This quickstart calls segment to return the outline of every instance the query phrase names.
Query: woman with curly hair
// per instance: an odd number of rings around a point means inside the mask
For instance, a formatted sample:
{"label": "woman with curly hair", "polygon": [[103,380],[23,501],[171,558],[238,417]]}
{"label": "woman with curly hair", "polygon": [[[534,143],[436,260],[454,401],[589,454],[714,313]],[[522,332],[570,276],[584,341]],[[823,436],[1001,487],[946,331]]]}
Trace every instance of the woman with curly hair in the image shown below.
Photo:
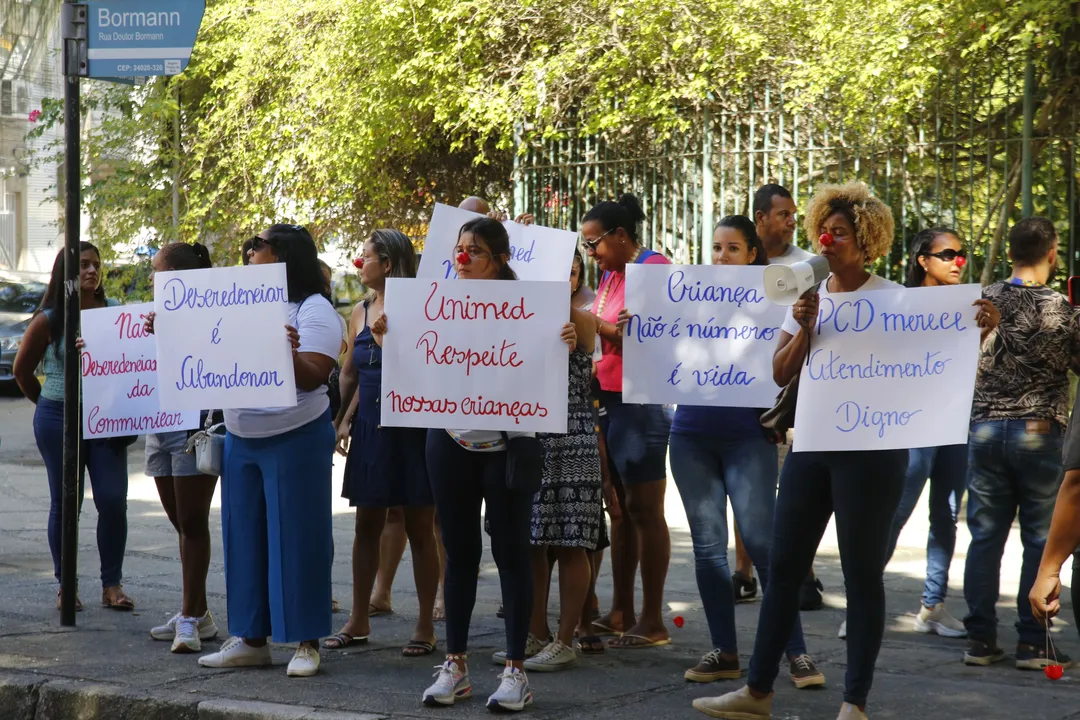
{"label": "woman with curly hair", "polygon": [[[773,688],[779,665],[799,613],[799,589],[809,571],[819,543],[832,515],[836,514],[836,530],[847,594],[850,631],[844,700],[837,720],[865,720],[865,708],[885,625],[884,568],[892,521],[903,490],[908,450],[886,450],[841,452],[808,451],[789,454],[781,471],[775,510],[768,582],[760,611],[757,635],[746,686],[724,696],[694,700],[694,707],[712,717],[745,720],[767,720],[771,715]],[[815,240],[815,250],[828,259],[831,275],[818,289],[799,298],[785,322],[774,358],[774,380],[784,387],[801,372],[818,319],[819,296],[858,291],[897,289],[902,286],[868,272],[866,266],[887,252],[893,240],[894,223],[890,209],[859,182],[839,186],[823,186],[811,201],[804,223],[809,237],[832,235],[831,243]]]}

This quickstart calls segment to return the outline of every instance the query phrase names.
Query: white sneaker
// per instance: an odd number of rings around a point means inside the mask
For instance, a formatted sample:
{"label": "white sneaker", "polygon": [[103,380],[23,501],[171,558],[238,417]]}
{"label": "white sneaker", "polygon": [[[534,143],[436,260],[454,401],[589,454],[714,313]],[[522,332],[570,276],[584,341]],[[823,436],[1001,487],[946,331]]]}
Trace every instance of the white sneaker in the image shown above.
{"label": "white sneaker", "polygon": [[841,707],[837,720],[868,720],[868,716],[857,707],[848,703],[844,702]]}
{"label": "white sneaker", "polygon": [[[526,659],[531,658],[541,652],[548,644],[530,633],[527,638],[524,655]],[[506,662],[506,650],[495,652],[492,656],[492,660],[495,665],[505,666]]]}
{"label": "white sneaker", "polygon": [[[152,628],[150,634],[153,639],[163,641],[172,641],[176,633],[176,624],[182,615],[178,612],[166,624]],[[205,615],[198,619],[198,631],[200,640],[208,640],[217,636],[219,631],[209,610]]]}
{"label": "white sneaker", "polygon": [[272,664],[272,657],[268,644],[258,648],[247,645],[241,638],[230,637],[222,646],[218,652],[199,658],[199,665],[203,667],[218,668],[267,666]]}
{"label": "white sneaker", "polygon": [[298,648],[293,658],[287,666],[287,677],[310,677],[316,675],[319,669],[320,663],[320,655],[318,650],[308,645],[301,644]]}
{"label": "white sneaker", "polygon": [[577,664],[579,658],[574,650],[559,640],[555,640],[533,657],[524,661],[525,670],[543,672],[552,672],[570,668]]}
{"label": "white sneaker", "polygon": [[964,624],[950,614],[943,603],[939,603],[932,608],[921,607],[914,621],[915,631],[921,633],[935,633],[942,637],[953,638],[963,638],[968,636]]}
{"label": "white sneaker", "polygon": [[452,705],[458,700],[463,700],[471,697],[471,684],[467,672],[462,672],[460,664],[447,659],[441,666],[434,666],[438,669],[435,674],[436,680],[423,694],[422,703],[427,706]]}
{"label": "white sneaker", "polygon": [[839,639],[847,639],[847,629],[846,618],[841,624],[838,631],[837,635]]}
{"label": "white sneaker", "polygon": [[176,653],[191,653],[200,652],[202,648],[197,626],[199,621],[197,618],[181,616],[175,623],[175,634],[172,645],[171,652]]}
{"label": "white sneaker", "polygon": [[520,711],[532,703],[533,699],[527,676],[524,671],[508,667],[500,675],[501,683],[498,689],[488,698],[487,707],[492,710]]}

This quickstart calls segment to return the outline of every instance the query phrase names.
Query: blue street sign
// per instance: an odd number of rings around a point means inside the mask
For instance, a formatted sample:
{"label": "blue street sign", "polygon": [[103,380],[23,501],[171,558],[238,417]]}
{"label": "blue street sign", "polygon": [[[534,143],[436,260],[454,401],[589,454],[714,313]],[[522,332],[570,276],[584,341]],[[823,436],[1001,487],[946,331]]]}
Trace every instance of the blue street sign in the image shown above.
{"label": "blue street sign", "polygon": [[88,78],[117,78],[179,74],[187,67],[205,9],[205,0],[95,0],[88,3]]}

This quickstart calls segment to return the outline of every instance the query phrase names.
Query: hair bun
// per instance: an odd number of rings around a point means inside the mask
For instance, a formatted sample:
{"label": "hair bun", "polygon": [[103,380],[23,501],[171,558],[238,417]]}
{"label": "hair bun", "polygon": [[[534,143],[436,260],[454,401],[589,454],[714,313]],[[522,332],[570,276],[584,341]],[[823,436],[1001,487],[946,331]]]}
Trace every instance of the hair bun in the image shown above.
{"label": "hair bun", "polygon": [[210,252],[206,246],[198,242],[193,242],[191,247],[200,261],[202,268],[208,268],[212,267],[212,262]]}
{"label": "hair bun", "polygon": [[617,203],[627,211],[631,220],[635,223],[642,223],[646,218],[640,202],[636,196],[630,193],[625,193],[619,199]]}

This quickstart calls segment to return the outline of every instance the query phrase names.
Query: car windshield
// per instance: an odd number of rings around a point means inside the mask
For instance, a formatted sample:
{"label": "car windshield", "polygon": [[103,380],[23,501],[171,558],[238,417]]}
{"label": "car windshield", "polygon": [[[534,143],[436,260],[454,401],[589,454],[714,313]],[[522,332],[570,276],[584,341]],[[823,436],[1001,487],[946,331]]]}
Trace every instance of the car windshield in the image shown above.
{"label": "car windshield", "polygon": [[27,314],[33,313],[40,305],[46,290],[46,285],[35,281],[19,282],[0,280],[0,312]]}

